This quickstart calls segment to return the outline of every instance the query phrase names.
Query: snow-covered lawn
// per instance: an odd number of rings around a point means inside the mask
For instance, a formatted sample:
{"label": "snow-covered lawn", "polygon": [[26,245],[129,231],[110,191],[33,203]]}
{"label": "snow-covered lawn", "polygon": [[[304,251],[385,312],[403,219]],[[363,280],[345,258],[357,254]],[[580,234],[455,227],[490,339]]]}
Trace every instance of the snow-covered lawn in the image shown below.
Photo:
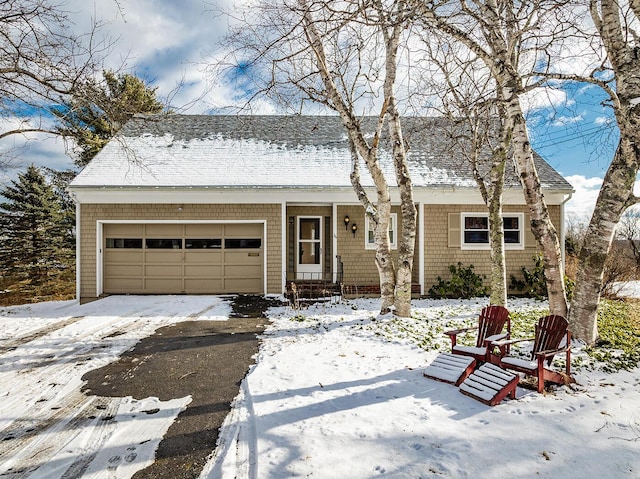
{"label": "snow-covered lawn", "polygon": [[[444,344],[441,332],[462,318],[473,319],[487,300],[470,301],[414,301],[414,320],[377,317],[378,302],[372,299],[320,305],[299,311],[279,307],[270,312],[273,322],[264,335],[256,366],[251,368],[221,432],[220,441],[201,477],[211,478],[272,478],[293,477],[334,478],[417,478],[422,477],[481,478],[506,477],[525,478],[640,477],[640,370],[610,374],[584,368],[576,373],[577,383],[544,396],[518,387],[518,399],[490,408],[460,393],[456,387],[424,378],[422,372]],[[47,303],[0,310],[0,439],[25,437],[25,441],[0,440],[0,477],[22,477],[8,471],[24,468],[34,477],[102,477],[127,478],[150,462],[159,439],[190,398],[161,402],[156,399],[100,398],[80,394],[81,375],[112,360],[159,327],[189,319],[227,319],[230,306],[220,297],[163,297],[112,297],[82,306],[71,303]],[[544,307],[539,303],[521,301],[510,303],[510,310]],[[433,348],[427,352],[416,344]]]}

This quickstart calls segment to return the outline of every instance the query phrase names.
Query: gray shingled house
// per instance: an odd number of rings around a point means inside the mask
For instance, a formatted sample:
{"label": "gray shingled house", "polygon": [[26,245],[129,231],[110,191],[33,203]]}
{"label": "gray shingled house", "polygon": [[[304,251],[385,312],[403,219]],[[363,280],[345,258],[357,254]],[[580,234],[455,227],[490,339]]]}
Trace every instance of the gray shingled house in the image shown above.
{"label": "gray shingled house", "polygon": [[[223,116],[153,115],[133,117],[74,180],[69,188],[77,203],[78,259],[78,297],[86,300],[106,294],[240,293],[281,294],[288,283],[294,280],[340,282],[355,292],[375,292],[378,282],[370,226],[350,184],[351,161],[344,129],[336,116]],[[415,293],[425,293],[440,275],[446,278],[450,264],[474,264],[476,273],[489,273],[487,212],[465,159],[448,140],[446,120],[433,118],[405,118],[403,123],[418,214],[418,229],[413,277]],[[529,266],[536,251],[522,190],[511,167],[504,192],[504,224],[508,274],[519,275],[521,266]],[[539,156],[536,164],[553,221],[563,237],[564,206],[574,189]],[[390,234],[394,245],[399,235],[399,207],[394,207]],[[380,157],[393,179],[391,157],[384,147]],[[372,187],[363,165],[363,182]],[[392,196],[398,200],[397,188],[392,184]]]}

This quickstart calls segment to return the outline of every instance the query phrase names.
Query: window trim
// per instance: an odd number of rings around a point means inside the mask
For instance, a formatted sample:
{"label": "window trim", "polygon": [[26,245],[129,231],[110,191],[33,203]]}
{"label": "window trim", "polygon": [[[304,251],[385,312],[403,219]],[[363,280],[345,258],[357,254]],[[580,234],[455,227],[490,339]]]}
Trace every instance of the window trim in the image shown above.
{"label": "window trim", "polygon": [[[460,215],[460,249],[465,250],[489,250],[490,246],[489,243],[469,243],[465,242],[465,218],[474,217],[488,218],[488,213],[474,212],[462,212]],[[518,227],[520,241],[517,243],[504,243],[504,250],[521,250],[525,249],[525,244],[524,213],[511,212],[507,213],[503,212],[502,217],[504,222],[504,218],[517,217],[519,228]],[[513,232],[517,230],[509,230]]]}
{"label": "window trim", "polygon": [[[390,213],[390,217],[389,230],[393,232],[393,241],[390,242],[390,246],[392,250],[397,249],[398,233],[398,228],[397,213]],[[369,215],[365,215],[365,235],[364,233],[365,249],[368,250],[375,250],[375,242],[369,242],[369,234],[371,222],[368,216]]]}

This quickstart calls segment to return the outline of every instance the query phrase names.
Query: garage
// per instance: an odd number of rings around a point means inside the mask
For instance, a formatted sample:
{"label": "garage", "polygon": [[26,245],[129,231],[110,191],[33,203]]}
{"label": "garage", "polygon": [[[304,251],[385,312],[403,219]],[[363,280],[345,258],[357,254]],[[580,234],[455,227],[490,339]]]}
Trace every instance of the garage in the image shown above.
{"label": "garage", "polygon": [[108,223],[103,225],[103,291],[107,294],[216,294],[229,293],[262,294],[264,290],[264,255],[263,223],[233,223],[217,224],[203,223],[169,224],[165,223],[139,224],[124,224]]}

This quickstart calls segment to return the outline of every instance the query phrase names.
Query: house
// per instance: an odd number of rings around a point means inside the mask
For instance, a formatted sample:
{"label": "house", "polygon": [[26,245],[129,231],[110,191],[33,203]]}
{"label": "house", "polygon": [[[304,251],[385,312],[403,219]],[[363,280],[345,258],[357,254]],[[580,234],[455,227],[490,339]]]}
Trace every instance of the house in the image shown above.
{"label": "house", "polygon": [[[68,186],[77,203],[78,298],[86,300],[107,294],[230,293],[281,294],[292,280],[316,280],[339,282],[357,292],[375,292],[378,285],[371,228],[350,184],[351,159],[344,130],[337,116],[249,116],[137,115],[125,126]],[[447,277],[449,264],[473,264],[478,274],[489,274],[487,212],[466,161],[447,138],[447,121],[441,118],[405,118],[403,122],[418,215],[416,248],[413,274],[414,292],[424,294],[439,276]],[[537,248],[529,227],[529,215],[517,177],[510,165],[504,193],[504,221],[508,274],[520,275],[521,266],[530,265]],[[572,187],[539,156],[535,159],[552,220],[562,236],[564,205],[573,192]],[[400,231],[399,199],[389,152],[383,146],[379,159],[388,173],[394,204],[389,235],[395,248]],[[364,186],[373,187],[363,164],[361,169]],[[364,118],[363,125],[373,126],[375,120]]]}

